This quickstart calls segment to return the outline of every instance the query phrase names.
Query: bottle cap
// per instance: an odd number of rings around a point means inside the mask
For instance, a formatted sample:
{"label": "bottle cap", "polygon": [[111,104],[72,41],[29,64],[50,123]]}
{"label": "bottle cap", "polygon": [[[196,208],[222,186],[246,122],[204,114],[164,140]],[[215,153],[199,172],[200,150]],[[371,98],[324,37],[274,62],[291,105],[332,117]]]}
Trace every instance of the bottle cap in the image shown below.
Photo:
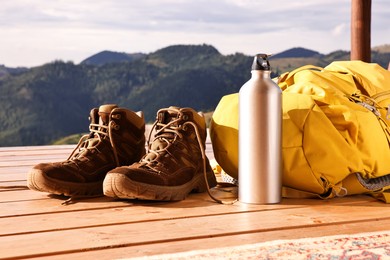
{"label": "bottle cap", "polygon": [[268,57],[271,55],[263,54],[257,54],[254,58],[254,60],[252,66],[252,70],[271,70],[270,63],[269,65]]}

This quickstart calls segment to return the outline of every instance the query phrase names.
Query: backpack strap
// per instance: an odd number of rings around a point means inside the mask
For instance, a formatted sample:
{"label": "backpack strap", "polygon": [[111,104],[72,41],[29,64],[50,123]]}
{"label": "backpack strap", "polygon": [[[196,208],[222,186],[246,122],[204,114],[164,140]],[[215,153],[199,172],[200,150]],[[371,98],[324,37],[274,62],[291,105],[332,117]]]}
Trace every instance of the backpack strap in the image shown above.
{"label": "backpack strap", "polygon": [[[289,85],[294,84],[291,81],[295,74],[302,71],[307,70],[321,71],[324,69],[321,67],[310,65],[306,65],[293,70],[294,71],[284,73],[277,78],[277,83],[281,88],[282,90],[288,86]],[[282,86],[285,84],[287,84],[287,86]]]}
{"label": "backpack strap", "polygon": [[350,95],[346,95],[349,100],[364,107],[370,111],[375,114],[386,136],[388,142],[390,147],[390,127],[386,121],[383,117],[384,112],[382,111],[386,111],[386,114],[388,114],[388,108],[385,108],[379,105],[376,100],[368,96],[364,95],[360,93],[354,93]]}
{"label": "backpack strap", "polygon": [[342,186],[348,191],[348,195],[363,194],[368,194],[374,197],[387,203],[390,203],[390,174],[380,177],[373,179],[364,179],[359,173],[351,174],[346,178],[342,181]]}

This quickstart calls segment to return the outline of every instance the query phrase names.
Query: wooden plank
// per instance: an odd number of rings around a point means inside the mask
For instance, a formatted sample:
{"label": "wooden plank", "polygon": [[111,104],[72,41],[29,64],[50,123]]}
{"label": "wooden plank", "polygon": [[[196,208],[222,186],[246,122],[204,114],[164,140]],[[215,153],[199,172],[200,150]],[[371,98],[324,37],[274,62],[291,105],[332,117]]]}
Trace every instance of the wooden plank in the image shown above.
{"label": "wooden plank", "polygon": [[[72,151],[74,149],[67,149],[55,150],[57,149],[49,150],[51,149],[43,150],[34,150],[27,152],[29,153],[17,151],[5,151],[0,154],[0,174],[2,173],[1,171],[2,167],[19,166],[32,166],[41,162],[53,162],[66,160]],[[211,143],[206,145],[206,153],[210,160],[214,157],[213,155]]]}
{"label": "wooden plank", "polygon": [[6,192],[13,191],[13,192],[22,190],[26,190],[29,188],[25,185],[9,185],[5,186],[0,186],[0,191],[0,195],[2,195],[1,193],[4,192]]}
{"label": "wooden plank", "polygon": [[[0,166],[0,188],[0,205],[0,258],[14,257],[18,258],[38,257],[56,259],[106,259],[156,254],[205,248],[214,248],[223,245],[229,246],[277,239],[339,234],[346,232],[352,233],[385,229],[390,229],[390,209],[387,205],[368,196],[355,196],[324,201],[317,199],[283,199],[282,204],[268,205],[253,205],[238,203],[231,205],[221,205],[212,201],[206,193],[190,195],[186,200],[178,202],[152,202],[132,200],[117,200],[105,197],[78,200],[75,204],[65,205],[60,204],[67,198],[34,191],[12,188],[26,183],[26,175],[33,165],[27,162],[50,160],[61,154],[61,146],[52,148],[56,155],[50,153],[50,147],[15,148],[15,154],[25,153],[19,157],[27,165],[19,165],[17,158],[5,149],[0,149],[0,162],[7,161],[8,165]],[[231,197],[232,193],[213,190],[220,196]],[[207,152],[212,155],[212,146],[208,143]],[[14,245],[18,245],[18,250],[14,250]]]}
{"label": "wooden plank", "polygon": [[0,186],[4,186],[5,187],[10,186],[21,185],[25,185],[26,183],[26,181],[24,180],[13,180],[11,181],[0,181]]}
{"label": "wooden plank", "polygon": [[65,146],[67,147],[60,147],[56,148],[56,147],[44,149],[35,149],[33,146],[31,149],[25,150],[12,150],[6,149],[0,150],[0,158],[7,157],[18,157],[34,155],[43,155],[54,154],[63,155],[68,154],[73,151],[75,147],[71,147]]}
{"label": "wooden plank", "polygon": [[[44,153],[34,156],[19,156],[21,157],[7,155],[3,157],[0,152],[0,182],[6,181],[19,180],[26,180],[27,174],[33,166],[39,163],[52,162],[62,161],[66,159],[69,155],[71,150],[67,144],[63,146],[53,146],[53,150],[59,149],[67,152],[63,154],[63,157],[60,153],[57,155],[51,155],[50,146],[39,147],[30,147],[31,150],[45,151]],[[214,158],[211,143],[207,143],[207,148],[206,155],[210,160]],[[18,147],[19,150],[14,150],[16,155],[21,150],[26,151],[22,149],[27,147]],[[0,148],[4,151],[6,151],[6,148]]]}
{"label": "wooden plank", "polygon": [[11,181],[17,181],[22,180],[26,181],[27,177],[27,174],[31,167],[27,167],[24,169],[20,169],[14,168],[16,169],[10,169],[6,171],[8,173],[6,174],[0,174],[0,182]]}
{"label": "wooden plank", "polygon": [[[232,206],[216,204],[206,193],[190,194],[185,201],[173,202],[163,202],[159,203],[151,201],[125,200],[117,200],[107,197],[87,198],[76,200],[74,204],[65,206],[61,204],[66,200],[66,197],[51,195],[47,193],[28,190],[17,190],[15,191],[1,192],[1,207],[8,209],[5,211],[0,211],[0,218],[12,216],[33,215],[61,212],[68,212],[93,209],[126,205],[145,205],[152,208],[155,205],[166,204],[168,214],[171,213],[174,215],[176,209],[170,209],[177,207],[186,209],[189,215],[193,208],[196,211],[209,210],[217,205],[224,209],[233,210],[238,204]],[[325,201],[317,199],[308,199],[302,201],[298,199],[284,199],[283,204],[269,205],[258,205],[242,204],[240,210],[247,209],[245,210],[257,209],[255,210],[282,208],[286,205],[306,206],[311,205],[326,205],[329,203],[336,205],[352,204],[357,205],[371,203],[375,203],[384,204],[372,198],[364,196],[355,196],[351,197],[335,199],[330,201]],[[226,199],[233,198],[236,194],[220,191],[217,189],[212,189],[212,193],[219,198]],[[137,211],[138,207],[135,207],[134,212],[142,215],[143,210]]]}
{"label": "wooden plank", "polygon": [[[12,187],[8,188],[7,189],[7,185],[2,186],[5,188],[0,189],[0,207],[2,204],[5,208],[4,203],[18,203],[21,201],[29,201],[46,199],[50,200],[56,200],[60,203],[61,199],[54,199],[50,197],[54,195],[51,195],[47,193],[33,191],[28,189],[26,181],[21,181],[23,182],[14,182],[22,185],[19,186],[25,186],[25,189],[16,188],[12,189]],[[12,215],[12,211],[8,210],[10,211],[4,212],[5,213]],[[19,204],[19,207],[23,207],[24,206]],[[0,211],[0,215],[1,217],[1,213]]]}
{"label": "wooden plank", "polygon": [[[72,144],[73,145],[57,145],[35,146],[24,146],[4,147],[0,147],[0,157],[8,155],[17,154],[22,154],[20,155],[29,154],[49,154],[53,152],[56,153],[62,153],[66,154],[67,152],[71,152],[77,146]],[[206,140],[206,147],[211,147],[211,140],[210,139]]]}
{"label": "wooden plank", "polygon": [[52,152],[39,153],[35,152],[30,152],[26,154],[17,153],[6,155],[1,155],[0,158],[2,162],[9,161],[13,162],[18,161],[28,161],[33,159],[35,160],[39,159],[44,160],[49,157],[50,158],[61,158],[62,160],[67,159],[72,151],[71,150],[67,150],[64,152],[59,152],[56,150],[52,150]]}
{"label": "wooden plank", "polygon": [[[51,254],[56,254],[60,252],[72,252],[105,248],[148,244],[204,238],[216,236],[220,237],[224,236],[228,239],[232,235],[237,235],[258,232],[281,231],[289,231],[309,227],[328,226],[332,224],[344,225],[350,223],[365,222],[374,219],[388,222],[390,218],[390,208],[377,203],[371,205],[361,206],[342,206],[329,205],[318,207],[307,207],[307,208],[275,210],[271,215],[269,211],[242,212],[234,214],[214,215],[188,218],[190,217],[153,221],[145,221],[134,223],[120,224],[55,231],[7,236],[0,237],[0,251],[3,257],[28,257]],[[18,244],[18,250],[14,250],[13,246]],[[204,208],[205,212],[209,210]],[[67,219],[63,221],[71,221]]]}
{"label": "wooden plank", "polygon": [[[164,207],[168,214],[176,212],[170,208],[177,206],[181,208],[186,208],[187,213],[192,211],[187,208],[195,208],[195,210],[200,207],[221,206],[226,210],[228,208],[216,203],[211,200],[206,193],[196,194],[190,194],[186,200],[178,202],[157,202],[149,201],[127,200],[116,200],[105,196],[94,198],[83,198],[76,200],[74,204],[64,206],[61,203],[65,201],[66,197],[51,195],[46,193],[28,190],[1,192],[1,198],[2,202],[0,204],[2,208],[6,208],[6,211],[0,211],[0,218],[12,216],[31,215],[42,214],[47,213],[66,212],[104,208],[111,208],[117,206],[122,206],[143,205],[147,207],[166,205]],[[220,192],[212,191],[216,196],[220,197],[224,196],[225,200],[233,195]],[[267,208],[278,207],[273,205],[265,205]],[[246,206],[249,208],[253,207],[257,208],[259,207],[255,206]]]}
{"label": "wooden plank", "polygon": [[4,210],[0,211],[0,218],[23,216],[24,215],[37,215],[45,213],[73,212],[84,210],[92,210],[97,209],[117,207],[124,206],[128,206],[132,204],[131,202],[123,201],[115,201],[114,199],[106,197],[101,197],[93,199],[85,199],[76,203],[70,207],[62,204],[67,199],[64,197],[57,197],[53,196],[52,198],[45,196],[43,192],[40,197],[35,197],[34,201],[29,198],[25,199],[26,200],[21,199],[17,202],[11,201],[5,201],[0,204],[2,209],[7,209],[6,211]]}
{"label": "wooden plank", "polygon": [[[21,154],[43,154],[47,153],[48,154],[54,151],[56,153],[65,153],[69,151],[73,151],[73,149],[77,146],[75,145],[48,145],[44,146],[24,146],[4,147],[0,147],[0,157],[4,155]],[[206,140],[206,147],[211,147],[211,140],[210,139]]]}
{"label": "wooden plank", "polygon": [[[373,222],[370,220],[361,222],[347,223],[342,225],[334,224],[311,227],[301,227],[297,229],[264,231],[242,234],[234,234],[227,236],[216,236],[176,241],[166,241],[149,244],[145,244],[115,247],[111,248],[100,248],[70,253],[62,252],[48,256],[37,257],[37,259],[45,260],[48,259],[52,260],[67,259],[97,259],[101,260],[118,259],[133,257],[151,256],[159,254],[166,254],[190,251],[195,250],[204,250],[217,248],[228,247],[258,243],[282,239],[287,240],[334,235],[343,235],[354,234],[357,232],[372,232],[386,230],[390,230],[390,220],[384,220]],[[160,259],[157,255],[154,259]]]}
{"label": "wooden plank", "polygon": [[[280,210],[290,208],[301,208],[306,207],[301,205],[256,206],[244,207],[241,205],[229,206],[217,204],[209,201],[187,200],[178,207],[172,207],[171,203],[130,201],[126,202],[111,201],[107,200],[108,203],[94,205],[92,201],[90,205],[79,208],[70,209],[70,207],[53,208],[53,212],[41,213],[36,213],[32,215],[23,214],[15,216],[0,217],[0,236],[11,235],[17,235],[38,232],[46,232],[58,230],[76,229],[81,228],[102,226],[144,222],[149,221],[158,221],[182,218],[190,218],[215,215],[223,216],[229,214],[247,212]],[[26,224],[22,226],[15,225],[15,221]],[[77,218],[73,218],[75,212],[77,212]]]}
{"label": "wooden plank", "polygon": [[[189,199],[182,202],[173,203],[169,202],[116,201],[104,197],[106,204],[95,204],[96,200],[89,201],[90,205],[85,205],[88,201],[81,203],[82,208],[78,207],[53,205],[44,201],[38,202],[42,210],[47,204],[51,205],[50,211],[44,211],[32,213],[25,212],[21,214],[10,214],[0,217],[0,225],[2,228],[0,232],[0,236],[6,235],[70,229],[79,227],[98,226],[135,222],[163,220],[175,218],[184,218],[208,215],[222,215],[243,212],[268,211],[282,210],[289,208],[304,208],[310,205],[322,205],[323,201],[309,200],[307,204],[297,203],[297,200],[286,200],[283,204],[271,205],[248,205],[238,204],[229,206],[217,204],[207,200],[207,196],[203,195],[204,201],[191,195]],[[367,201],[336,200],[332,205],[336,205],[340,206],[347,203],[349,205],[358,205]],[[20,222],[25,223],[23,226],[15,225],[15,218]],[[77,218],[71,218],[77,212]],[[202,209],[207,208],[207,213]],[[46,199],[41,196],[41,200]],[[65,219],[70,221],[62,221]]]}
{"label": "wooden plank", "polygon": [[52,145],[32,146],[18,146],[4,147],[0,147],[0,155],[4,153],[9,154],[10,152],[21,153],[37,152],[42,151],[42,152],[47,151],[59,151],[63,150],[64,151],[69,150],[73,150],[76,146],[76,144],[67,144],[63,145]]}
{"label": "wooden plank", "polygon": [[0,174],[3,172],[7,171],[8,168],[13,167],[27,166],[32,167],[37,164],[42,163],[58,162],[63,161],[67,159],[67,157],[63,157],[53,156],[48,155],[47,157],[43,158],[26,158],[23,160],[9,160],[1,161],[0,164]]}
{"label": "wooden plank", "polygon": [[28,189],[26,185],[26,180],[15,180],[11,181],[0,181],[0,203],[4,201],[5,198],[6,200],[8,196],[9,198],[9,193],[7,193],[5,192],[16,191],[24,190]]}
{"label": "wooden plank", "polygon": [[[287,208],[301,208],[310,205],[320,205],[327,204],[327,201],[315,200],[306,200],[304,205],[297,200],[285,200],[284,204],[270,205],[249,205],[237,204],[230,206],[216,204],[210,200],[206,194],[193,194],[185,201],[173,203],[169,202],[116,201],[106,197],[82,200],[73,205],[65,206],[60,204],[63,200],[48,197],[46,193],[35,192],[31,191],[23,191],[26,195],[20,196],[21,203],[17,203],[13,202],[0,204],[2,208],[7,208],[7,211],[3,212],[0,218],[0,223],[1,229],[0,236],[71,229],[99,226],[161,220],[176,218],[187,218],[196,216],[213,215],[222,215],[240,212],[267,211],[279,210]],[[332,201],[332,205],[341,205],[346,203],[350,205],[367,204],[367,197],[356,197],[352,198],[337,199]],[[8,192],[12,197],[12,193],[17,194],[22,192]],[[35,195],[35,201],[31,203],[31,199]],[[15,223],[25,223],[22,225],[15,225]],[[376,201],[370,198],[368,200]],[[77,218],[74,217],[76,213]]]}

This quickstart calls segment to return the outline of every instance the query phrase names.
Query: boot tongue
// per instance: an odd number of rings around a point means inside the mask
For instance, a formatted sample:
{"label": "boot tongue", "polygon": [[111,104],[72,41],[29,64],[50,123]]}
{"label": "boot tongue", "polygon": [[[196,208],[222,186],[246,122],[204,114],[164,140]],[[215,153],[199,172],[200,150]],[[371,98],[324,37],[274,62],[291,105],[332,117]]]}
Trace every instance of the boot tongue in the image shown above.
{"label": "boot tongue", "polygon": [[167,124],[177,119],[180,109],[180,108],[172,106],[166,110],[162,112],[158,115],[158,119],[160,123]]}
{"label": "boot tongue", "polygon": [[[112,110],[118,107],[117,105],[113,104],[108,104],[106,105],[101,105],[97,111],[99,119],[98,126],[99,124],[98,129],[96,129],[96,119],[97,121],[96,113],[96,109],[92,110],[91,113],[91,117],[93,118],[90,123],[94,124],[93,130],[99,130],[99,131],[103,132],[107,132],[107,129],[106,129],[100,126],[108,126],[110,114]],[[75,158],[79,158],[84,156],[87,152],[88,148],[92,148],[98,145],[104,137],[102,134],[95,132],[86,140],[85,139],[85,144],[83,145],[83,149],[80,149],[78,153],[73,157]]]}
{"label": "boot tongue", "polygon": [[99,124],[104,125],[108,125],[109,119],[110,114],[113,109],[119,107],[115,104],[105,104],[107,105],[102,105],[100,106],[98,111],[99,119]]}
{"label": "boot tongue", "polygon": [[[174,137],[174,133],[162,131],[159,135],[159,137],[155,139],[151,145],[150,149],[154,151],[158,151],[162,150],[168,145],[167,141],[168,139],[168,141]],[[167,109],[167,110],[163,111],[158,114],[158,119],[159,123],[165,124],[165,125],[177,119],[178,117],[179,112],[180,108],[172,106]],[[145,156],[145,160],[151,161],[155,159],[156,158],[156,154],[152,153],[150,153]],[[176,124],[171,124],[174,126],[179,126]]]}
{"label": "boot tongue", "polygon": [[[99,125],[108,125],[109,121],[110,114],[112,110],[118,107],[116,104],[109,104],[105,105],[102,105],[100,106],[98,111],[99,119]],[[94,138],[89,139],[87,145],[87,147],[93,147],[97,145],[100,141],[97,137],[97,135],[95,132]],[[104,128],[99,127],[99,131],[100,130],[104,132],[107,130],[102,129]]]}

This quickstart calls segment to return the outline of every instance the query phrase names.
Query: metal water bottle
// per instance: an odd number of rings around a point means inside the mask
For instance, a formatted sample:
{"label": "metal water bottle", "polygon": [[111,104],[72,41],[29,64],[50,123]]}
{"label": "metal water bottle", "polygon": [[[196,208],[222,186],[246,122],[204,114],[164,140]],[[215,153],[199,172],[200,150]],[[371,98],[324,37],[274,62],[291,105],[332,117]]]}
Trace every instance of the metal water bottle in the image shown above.
{"label": "metal water bottle", "polygon": [[251,79],[242,86],[239,92],[239,172],[238,176],[239,186],[239,201],[244,203],[265,204],[279,203],[281,200],[282,178],[282,141],[282,93],[279,87],[271,78],[271,68],[266,54],[257,54],[254,58],[251,74]]}

